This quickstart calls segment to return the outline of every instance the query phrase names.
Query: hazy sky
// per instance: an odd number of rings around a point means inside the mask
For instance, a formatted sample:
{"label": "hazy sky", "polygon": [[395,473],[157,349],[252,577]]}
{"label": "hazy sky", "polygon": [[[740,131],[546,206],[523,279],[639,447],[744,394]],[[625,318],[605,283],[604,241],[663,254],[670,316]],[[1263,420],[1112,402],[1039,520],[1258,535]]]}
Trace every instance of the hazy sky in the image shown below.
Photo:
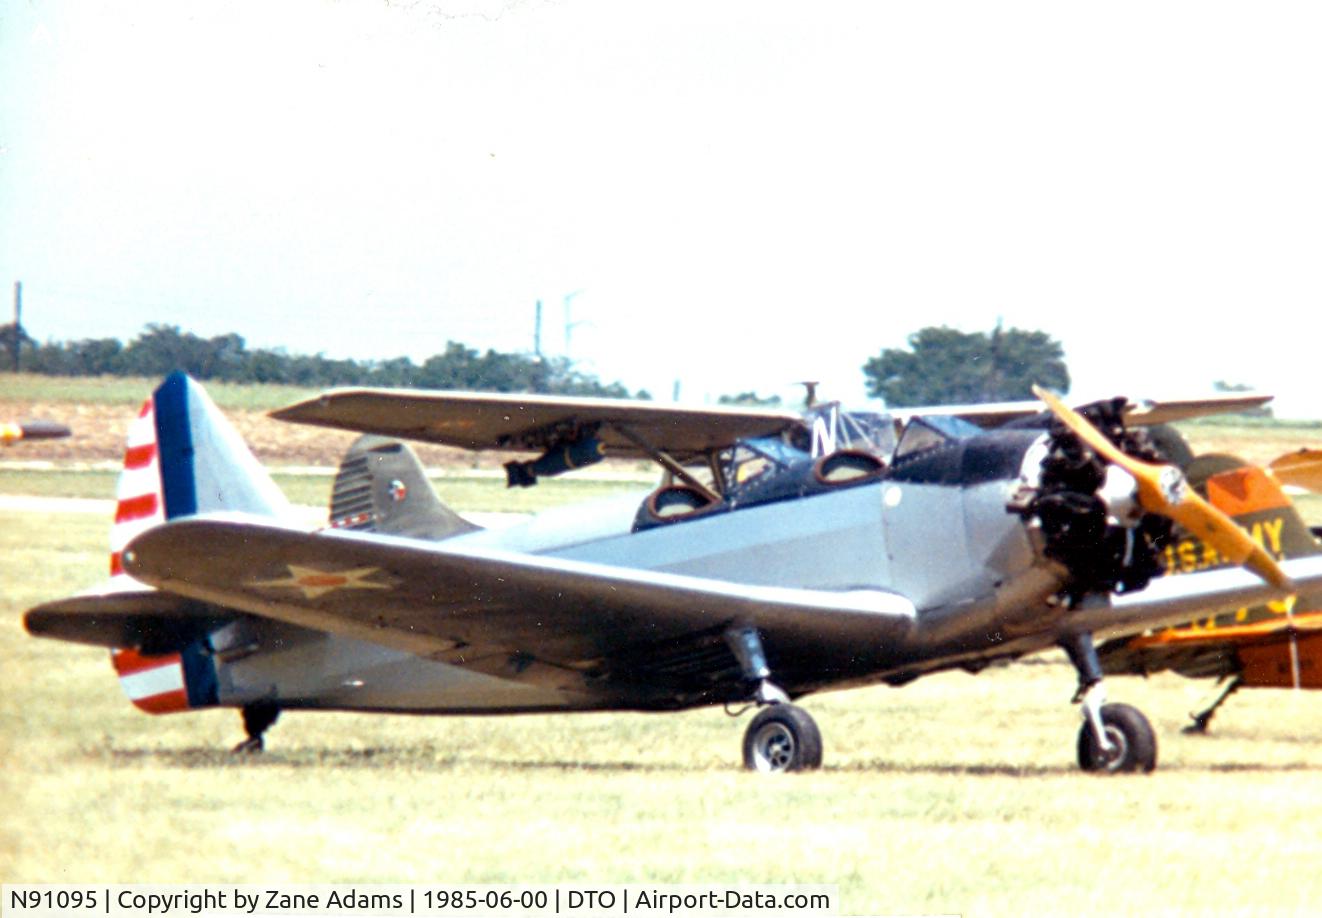
{"label": "hazy sky", "polygon": [[252,345],[365,359],[437,353],[451,338],[482,349],[532,350],[536,300],[544,301],[543,351],[568,354],[602,377],[668,397],[677,377],[691,400],[744,390],[783,391],[798,378],[824,379],[831,394],[860,398],[863,361],[927,324],[989,330],[996,323],[1047,331],[1063,343],[1079,396],[1187,394],[1224,379],[1279,393],[1282,413],[1321,417],[1322,292],[1322,7],[1312,3],[1118,2],[621,3],[602,0],[383,3],[359,1],[77,3],[0,0],[0,316],[8,322],[11,282],[24,281],[24,324],[36,338],[133,337],[149,322],[172,322],[204,336],[237,331]]}

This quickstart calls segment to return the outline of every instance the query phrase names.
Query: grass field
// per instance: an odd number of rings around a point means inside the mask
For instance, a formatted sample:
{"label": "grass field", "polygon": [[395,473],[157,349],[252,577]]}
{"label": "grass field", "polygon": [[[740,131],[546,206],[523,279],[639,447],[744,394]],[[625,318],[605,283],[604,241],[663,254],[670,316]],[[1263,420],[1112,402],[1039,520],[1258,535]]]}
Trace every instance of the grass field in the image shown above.
{"label": "grass field", "polygon": [[[1165,913],[1315,914],[1322,906],[1322,877],[1312,867],[1322,851],[1322,694],[1242,691],[1218,714],[1210,737],[1184,737],[1178,729],[1212,694],[1212,685],[1172,677],[1111,680],[1110,697],[1141,706],[1159,731],[1161,764],[1153,776],[1102,778],[1081,775],[1074,764],[1073,670],[1053,657],[969,676],[941,673],[900,689],[871,689],[806,699],[826,738],[825,767],[818,773],[770,779],[742,772],[738,748],[745,723],[711,709],[671,715],[606,714],[493,718],[421,718],[299,713],[283,715],[261,757],[235,758],[226,751],[243,736],[235,711],[211,711],[154,718],[136,712],[121,695],[104,651],[27,637],[20,624],[24,609],[98,583],[106,572],[106,521],[92,514],[0,513],[0,800],[0,880],[7,882],[387,882],[668,883],[797,882],[839,884],[843,913],[959,913],[973,915]],[[527,510],[637,489],[638,483],[563,479],[512,492],[490,476],[446,474],[435,479],[442,498],[461,511]],[[1318,426],[1250,423],[1188,426],[1198,449],[1238,452],[1260,461],[1322,439]],[[115,473],[57,465],[52,469],[0,468],[0,493],[111,498]],[[59,392],[0,375],[0,401],[71,399],[133,407],[150,386],[145,381],[74,383]],[[307,394],[300,390],[209,387],[222,407],[261,412]],[[330,477],[277,473],[277,480],[296,503],[324,506]],[[1301,504],[1312,523],[1322,522],[1322,498]]]}
{"label": "grass field", "polygon": [[1111,681],[1111,695],[1143,707],[1161,734],[1161,765],[1151,777],[1095,778],[1075,770],[1073,672],[1059,660],[995,669],[977,677],[944,673],[899,689],[864,690],[807,699],[827,738],[826,764],[820,773],[771,779],[741,772],[738,750],[743,725],[712,709],[673,715],[587,715],[452,719],[292,713],[281,718],[262,757],[234,759],[225,750],[242,736],[236,713],[217,711],[154,718],[138,713],[121,697],[104,651],[26,637],[19,622],[24,608],[98,582],[105,569],[105,524],[94,516],[0,513],[0,661],[5,677],[0,694],[0,790],[6,803],[0,830],[0,877],[7,882],[786,882],[839,883],[844,913],[1052,914],[1310,912],[1322,901],[1322,877],[1311,867],[1322,854],[1322,698],[1277,691],[1242,692],[1219,714],[1211,737],[1183,737],[1177,729],[1212,687],[1175,678]]}
{"label": "grass field", "polygon": [[[139,377],[60,377],[8,372],[0,374],[0,401],[35,402],[52,404],[70,402],[82,404],[117,405],[136,408],[161,380]],[[226,409],[269,411],[314,395],[318,390],[314,388],[280,385],[213,382],[206,383],[207,392],[219,406]]]}
{"label": "grass field", "polygon": [[[530,513],[546,508],[633,492],[645,492],[650,486],[647,477],[615,479],[568,477],[541,481],[535,489],[507,488],[503,476],[459,472],[435,475],[432,482],[443,502],[470,512]],[[38,470],[0,467],[0,494],[79,498],[114,499],[118,472],[110,470],[62,469]],[[328,507],[333,479],[328,469],[327,474],[288,474],[276,470],[272,478],[294,504],[318,507]]]}

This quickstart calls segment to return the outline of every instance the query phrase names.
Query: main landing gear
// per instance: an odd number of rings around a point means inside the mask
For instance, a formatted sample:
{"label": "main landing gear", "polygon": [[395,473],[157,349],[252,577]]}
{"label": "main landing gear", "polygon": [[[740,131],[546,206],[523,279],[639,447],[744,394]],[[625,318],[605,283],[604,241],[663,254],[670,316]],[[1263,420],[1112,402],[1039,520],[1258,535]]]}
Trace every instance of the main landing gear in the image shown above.
{"label": "main landing gear", "polygon": [[1061,642],[1079,676],[1079,688],[1074,700],[1082,703],[1084,722],[1077,738],[1078,763],[1085,772],[1152,772],[1156,765],[1157,749],[1155,734],[1148,720],[1138,709],[1126,704],[1106,704],[1102,671],[1090,633],[1072,635]]}
{"label": "main landing gear", "polygon": [[243,723],[247,738],[232,749],[233,753],[260,753],[264,747],[263,733],[275,723],[279,715],[279,708],[274,701],[259,701],[243,706],[242,711]]}
{"label": "main landing gear", "polygon": [[762,707],[745,732],[743,743],[743,758],[746,769],[767,773],[813,770],[820,767],[822,760],[822,738],[815,721],[805,710],[790,703],[787,695],[770,680],[770,672],[760,638],[755,628],[738,626],[727,632],[725,638],[741,667],[743,677],[753,689],[751,694],[755,703]]}
{"label": "main landing gear", "polygon": [[1209,707],[1198,713],[1191,713],[1192,722],[1183,728],[1182,732],[1186,734],[1205,734],[1212,718],[1221,705],[1244,684],[1243,674],[1236,674]]}

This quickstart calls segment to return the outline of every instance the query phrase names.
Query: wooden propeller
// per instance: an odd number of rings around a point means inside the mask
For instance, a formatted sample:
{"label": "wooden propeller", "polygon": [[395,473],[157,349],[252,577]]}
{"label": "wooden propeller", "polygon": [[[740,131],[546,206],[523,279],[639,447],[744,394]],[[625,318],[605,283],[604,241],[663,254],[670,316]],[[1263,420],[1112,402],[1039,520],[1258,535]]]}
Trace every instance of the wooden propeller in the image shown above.
{"label": "wooden propeller", "polygon": [[1176,466],[1146,462],[1124,453],[1089,422],[1054,395],[1038,386],[1033,386],[1033,393],[1046,404],[1056,418],[1102,458],[1129,473],[1137,483],[1139,504],[1147,511],[1165,516],[1214,548],[1221,556],[1234,563],[1244,565],[1268,583],[1286,592],[1295,592],[1294,584],[1269,554],[1223,512],[1206,501],[1189,485],[1182,472]]}

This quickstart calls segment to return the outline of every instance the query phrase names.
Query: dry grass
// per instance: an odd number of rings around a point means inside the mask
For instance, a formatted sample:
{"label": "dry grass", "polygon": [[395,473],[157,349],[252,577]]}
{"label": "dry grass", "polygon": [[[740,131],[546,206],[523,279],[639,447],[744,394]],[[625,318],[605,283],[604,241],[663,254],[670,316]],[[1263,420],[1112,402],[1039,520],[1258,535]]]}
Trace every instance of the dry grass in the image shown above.
{"label": "dry grass", "polygon": [[1309,866],[1322,856],[1322,719],[1317,695],[1243,691],[1219,716],[1209,738],[1184,737],[1177,729],[1211,687],[1174,678],[1111,681],[1111,694],[1145,708],[1161,736],[1161,766],[1152,777],[1094,778],[1075,771],[1071,671],[1059,661],[923,679],[906,688],[866,690],[807,699],[828,741],[826,767],[817,774],[770,779],[743,773],[737,765],[741,726],[714,709],[677,714],[444,719],[288,713],[269,735],[270,751],[258,758],[234,758],[224,751],[241,736],[238,718],[231,710],[151,718],[136,712],[121,698],[104,651],[28,638],[19,625],[22,609],[96,581],[104,569],[104,528],[94,517],[0,514],[0,666],[0,732],[5,818],[0,825],[0,877],[7,882],[137,881],[666,882],[796,881],[840,884],[845,912],[952,912],[989,914],[1308,912],[1322,899],[1322,878]]}
{"label": "dry grass", "polygon": [[[242,734],[232,710],[150,718],[122,699],[104,651],[30,638],[20,628],[23,609],[93,584],[105,574],[105,522],[90,516],[0,513],[0,795],[0,878],[7,882],[359,881],[444,882],[815,882],[840,884],[844,913],[1080,914],[1314,912],[1322,898],[1322,877],[1311,867],[1322,854],[1322,696],[1278,691],[1241,691],[1217,717],[1211,737],[1183,737],[1178,729],[1212,687],[1174,677],[1111,681],[1111,696],[1143,707],[1159,731],[1161,764],[1152,777],[1085,777],[1074,768],[1073,675],[1061,661],[925,678],[906,688],[866,690],[807,699],[826,737],[826,765],[820,773],[769,780],[738,769],[742,727],[714,709],[677,714],[444,719],[288,713],[269,735],[270,751],[258,758],[235,758],[225,752]],[[53,459],[118,458],[124,421],[147,388],[98,399],[43,401],[0,379],[4,413],[72,411],[74,453]],[[334,463],[349,437],[309,430],[306,443],[241,400],[226,406],[267,461]],[[1236,451],[1260,460],[1322,439],[1316,429],[1242,430],[1192,430],[1199,448]],[[55,445],[29,444],[20,458],[33,458]]]}
{"label": "dry grass", "polygon": [[[443,502],[466,512],[532,513],[552,507],[636,493],[640,499],[652,485],[646,477],[622,478],[601,478],[570,476],[542,481],[534,488],[507,489],[504,478],[487,473],[452,470],[431,480]],[[7,494],[56,498],[81,498],[110,500],[114,498],[118,472],[110,470],[62,469],[44,470],[0,467],[0,495]],[[333,482],[332,474],[283,474],[276,470],[273,478],[284,494],[295,504],[324,508],[328,506]]]}
{"label": "dry grass", "polygon": [[1322,425],[1317,422],[1291,422],[1260,419],[1255,423],[1236,424],[1226,417],[1178,425],[1195,453],[1228,453],[1264,465],[1283,454],[1296,451],[1303,447],[1322,448]]}

